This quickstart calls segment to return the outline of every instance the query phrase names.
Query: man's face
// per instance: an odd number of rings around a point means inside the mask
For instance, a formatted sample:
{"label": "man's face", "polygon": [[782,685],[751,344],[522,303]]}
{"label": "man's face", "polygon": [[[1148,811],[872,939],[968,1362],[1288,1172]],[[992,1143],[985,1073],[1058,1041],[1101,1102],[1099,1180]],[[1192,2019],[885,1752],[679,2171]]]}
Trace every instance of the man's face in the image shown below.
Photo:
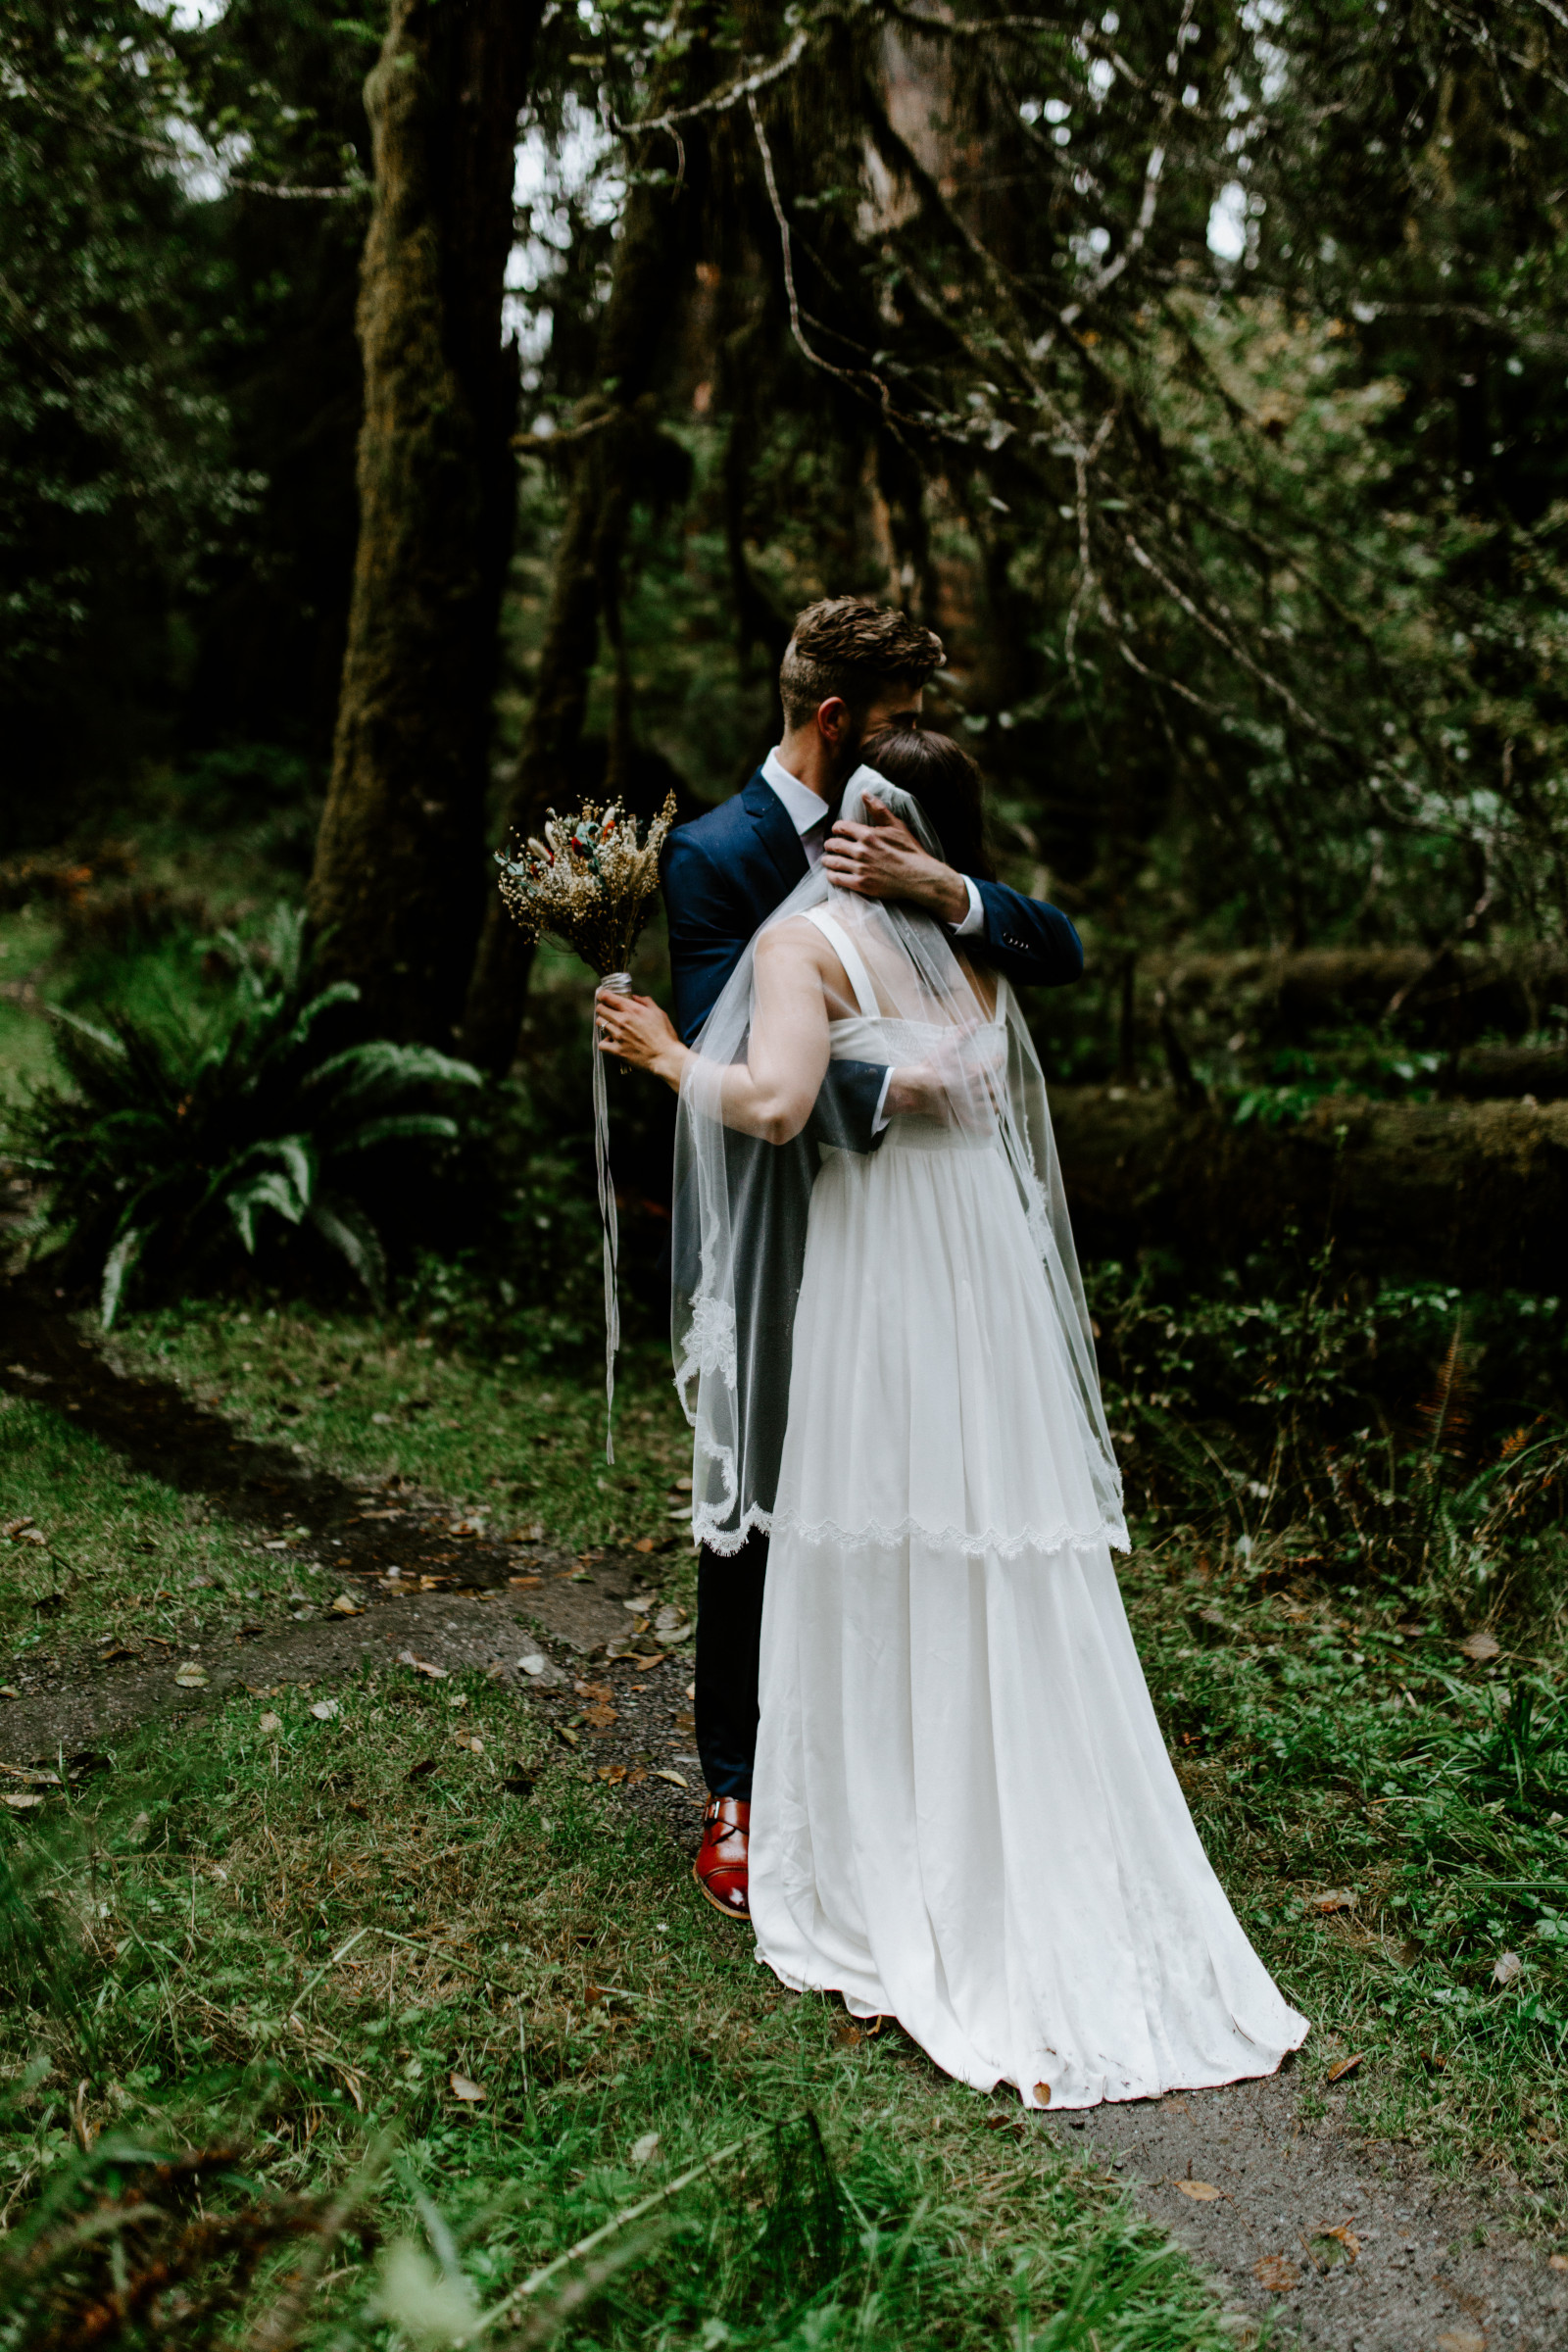
{"label": "man's face", "polygon": [[880,693],[865,711],[855,734],[856,753],[873,731],[890,724],[911,724],[918,718],[923,703],[923,689],[894,682]]}
{"label": "man's face", "polygon": [[913,724],[920,711],[923,698],[922,690],[906,682],[892,681],[877,694],[859,714],[839,698],[832,698],[818,707],[817,725],[822,737],[832,750],[835,769],[842,781],[858,764],[862,744],[877,729],[892,723]]}

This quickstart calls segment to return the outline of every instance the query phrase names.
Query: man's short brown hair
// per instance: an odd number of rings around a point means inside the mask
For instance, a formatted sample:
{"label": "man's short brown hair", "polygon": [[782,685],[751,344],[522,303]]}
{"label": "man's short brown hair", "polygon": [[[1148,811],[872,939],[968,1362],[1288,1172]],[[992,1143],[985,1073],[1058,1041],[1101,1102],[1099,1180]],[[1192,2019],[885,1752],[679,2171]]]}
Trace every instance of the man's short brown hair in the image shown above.
{"label": "man's short brown hair", "polygon": [[779,670],[780,697],[786,723],[792,728],[808,724],[822,702],[837,696],[860,716],[884,687],[906,684],[911,693],[920,690],[946,658],[941,639],[900,610],[880,607],[868,599],[843,596],[818,601],[799,613]]}

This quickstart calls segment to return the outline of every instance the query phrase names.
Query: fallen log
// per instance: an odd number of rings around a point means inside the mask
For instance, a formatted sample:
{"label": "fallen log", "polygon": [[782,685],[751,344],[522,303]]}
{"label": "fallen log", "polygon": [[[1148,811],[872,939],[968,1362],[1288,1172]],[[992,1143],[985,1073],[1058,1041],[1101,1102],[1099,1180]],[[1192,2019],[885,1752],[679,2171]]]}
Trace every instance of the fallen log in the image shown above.
{"label": "fallen log", "polygon": [[1052,1105],[1074,1228],[1085,1259],[1131,1258],[1144,1249],[1170,1249],[1190,1265],[1238,1266],[1258,1250],[1315,1249],[1332,1235],[1339,1265],[1371,1273],[1450,1281],[1465,1287],[1556,1291],[1568,1282],[1568,1103],[1506,1102],[1394,1104],[1348,1097],[1326,1097],[1296,1124],[1238,1127],[1209,1105],[1185,1104],[1174,1090],[1110,1088],[1054,1089]]}
{"label": "fallen log", "polygon": [[1443,1073],[1439,1082],[1442,1092],[1470,1100],[1530,1097],[1538,1102],[1556,1101],[1568,1097],[1568,1049],[1555,1047],[1491,1046],[1476,1048],[1459,1055],[1453,1069]]}
{"label": "fallen log", "polygon": [[1568,1003],[1568,954],[1555,945],[1497,951],[1467,945],[1435,952],[1420,946],[1149,956],[1139,967],[1136,994],[1139,1024],[1152,1023],[1161,994],[1178,1020],[1205,1033],[1242,1031],[1285,1042],[1301,1042],[1327,1028],[1354,1024],[1375,1027],[1387,1019],[1403,1035],[1424,1037],[1444,1045],[1458,1044],[1494,1030],[1516,1036],[1544,1025],[1554,1006]]}

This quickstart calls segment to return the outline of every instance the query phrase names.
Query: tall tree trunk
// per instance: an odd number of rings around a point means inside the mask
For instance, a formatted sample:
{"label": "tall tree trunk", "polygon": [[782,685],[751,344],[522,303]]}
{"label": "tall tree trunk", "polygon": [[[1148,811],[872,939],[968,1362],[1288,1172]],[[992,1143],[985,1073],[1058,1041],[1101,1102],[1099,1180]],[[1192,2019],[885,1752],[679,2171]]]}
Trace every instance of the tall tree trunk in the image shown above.
{"label": "tall tree trunk", "polygon": [[515,134],[544,0],[394,0],[386,40],[365,90],[374,142],[376,195],[363,264],[358,322],[367,381],[359,453],[360,533],[330,785],[309,899],[328,973],[360,984],[366,1020],[386,1035],[449,1044],[462,1006],[482,906],[484,815],[500,600],[513,530],[516,356],[501,344],[504,269],[511,244]]}
{"label": "tall tree trunk", "polygon": [[[536,689],[503,819],[507,834],[533,831],[558,794],[580,737],[603,615],[615,638],[620,566],[626,528],[657,428],[653,388],[671,351],[698,232],[702,202],[691,179],[697,142],[691,141],[683,186],[636,184],[630,198],[596,356],[596,387],[581,403],[577,429],[590,428],[565,456],[571,471],[566,513],[557,552]],[[531,953],[495,891],[490,892],[463,1027],[463,1052],[482,1066],[502,1075],[513,1059],[525,1000]],[[612,794],[626,758],[629,717],[623,677],[618,684],[608,784]]]}

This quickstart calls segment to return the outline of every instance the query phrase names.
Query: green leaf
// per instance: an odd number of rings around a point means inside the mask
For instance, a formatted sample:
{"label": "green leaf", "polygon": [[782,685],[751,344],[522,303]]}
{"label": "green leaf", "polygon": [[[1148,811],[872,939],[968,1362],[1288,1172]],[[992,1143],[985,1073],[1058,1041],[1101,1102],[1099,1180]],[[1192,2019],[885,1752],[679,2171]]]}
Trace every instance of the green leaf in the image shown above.
{"label": "green leaf", "polygon": [[292,1182],[302,1214],[309,1205],[314,1195],[319,1164],[318,1151],[306,1135],[296,1134],[257,1146],[254,1156],[276,1156]]}
{"label": "green leaf", "polygon": [[91,1023],[56,1004],[49,1004],[44,1007],[49,1017],[87,1039],[113,1054],[123,1057],[127,1049],[120,1037]]}
{"label": "green leaf", "polygon": [[100,1297],[100,1322],[106,1332],[113,1327],[122,1299],[125,1283],[145,1238],[145,1228],[129,1228],[120,1236],[111,1250],[104,1264]]}
{"label": "green leaf", "polygon": [[483,1075],[470,1064],[443,1054],[431,1048],[397,1044],[390,1041],[374,1041],[346,1049],[316,1067],[302,1079],[302,1088],[313,1090],[332,1084],[343,1102],[349,1102],[374,1087],[391,1084],[399,1090],[420,1084],[452,1083],[483,1087]]}
{"label": "green leaf", "polygon": [[457,1122],[441,1113],[391,1113],[368,1120],[334,1145],[334,1156],[366,1149],[383,1142],[400,1138],[424,1138],[434,1140],[453,1140],[461,1133]]}
{"label": "green leaf", "polygon": [[384,1306],[386,1295],[386,1260],[379,1237],[370,1221],[356,1204],[339,1196],[329,1195],[318,1200],[309,1210],[309,1222],[343,1255],[378,1308]]}
{"label": "green leaf", "polygon": [[300,1199],[289,1176],[282,1170],[270,1170],[260,1173],[226,1196],[226,1205],[249,1254],[255,1254],[256,1212],[267,1207],[272,1208],[296,1226],[307,1212],[308,1203]]}

